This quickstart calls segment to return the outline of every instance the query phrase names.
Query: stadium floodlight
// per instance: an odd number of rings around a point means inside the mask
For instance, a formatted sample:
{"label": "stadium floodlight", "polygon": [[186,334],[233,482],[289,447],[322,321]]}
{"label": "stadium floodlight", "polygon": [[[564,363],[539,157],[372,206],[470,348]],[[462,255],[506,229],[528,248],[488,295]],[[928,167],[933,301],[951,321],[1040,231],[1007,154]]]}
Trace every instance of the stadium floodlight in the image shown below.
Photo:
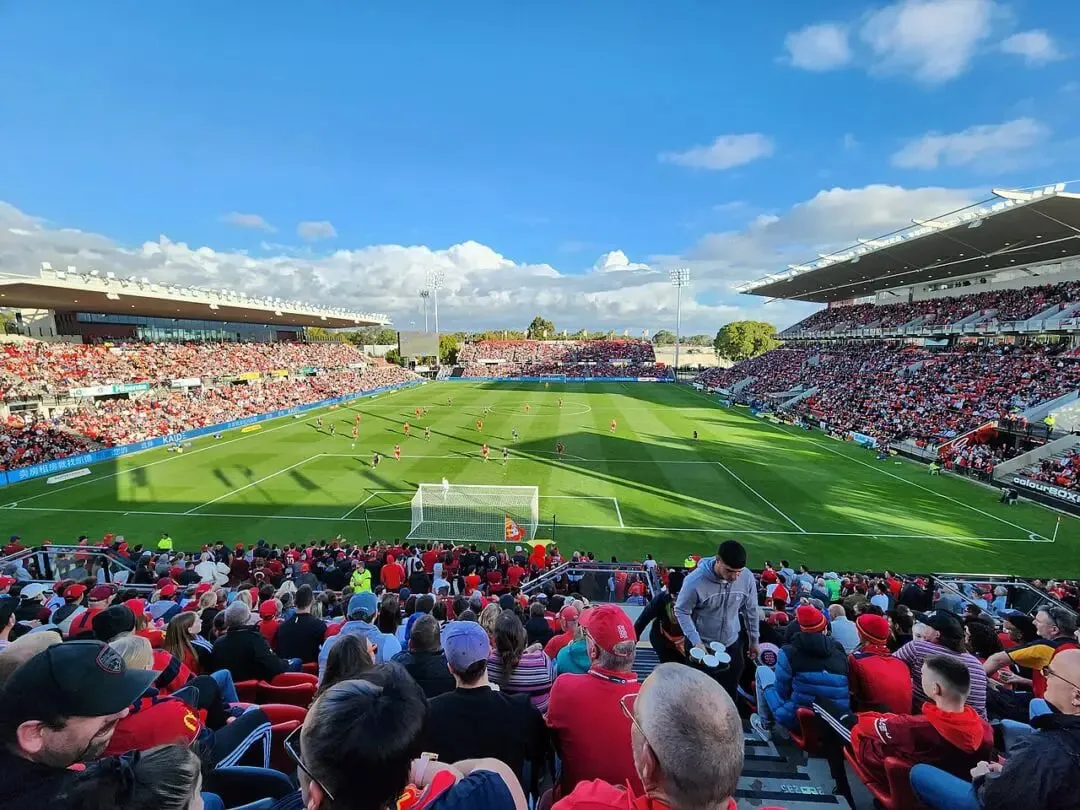
{"label": "stadium floodlight", "polygon": [[438,296],[438,291],[443,285],[446,276],[442,270],[433,270],[428,273],[427,278],[427,285],[432,294],[434,305],[434,323],[436,335],[439,333]]}
{"label": "stadium floodlight", "polygon": [[533,486],[462,485],[449,483],[444,480],[442,484],[420,484],[411,502],[411,529],[408,535],[409,540],[447,540],[491,543],[512,541],[522,543],[535,538],[538,524],[538,488]]}
{"label": "stadium floodlight", "polygon": [[681,326],[681,299],[682,289],[688,285],[690,281],[690,270],[687,268],[677,268],[669,271],[669,275],[670,283],[677,289],[677,308],[675,352],[674,358],[675,376],[675,381],[678,382],[679,357]]}
{"label": "stadium floodlight", "polygon": [[423,310],[425,327],[424,331],[429,332],[428,321],[428,300],[430,296],[430,290],[426,289],[421,289],[418,294],[422,300],[422,304]]}

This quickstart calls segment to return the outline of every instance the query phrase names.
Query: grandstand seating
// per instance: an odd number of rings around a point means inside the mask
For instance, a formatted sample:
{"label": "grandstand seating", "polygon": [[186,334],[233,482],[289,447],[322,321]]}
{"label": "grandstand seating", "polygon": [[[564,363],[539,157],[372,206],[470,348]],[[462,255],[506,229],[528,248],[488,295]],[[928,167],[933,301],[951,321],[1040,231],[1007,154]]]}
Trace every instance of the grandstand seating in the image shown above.
{"label": "grandstand seating", "polygon": [[1080,490],[1080,444],[1077,445],[1051,457],[1043,459],[1016,472],[1018,474],[1031,479],[1046,482],[1068,489]]}
{"label": "grandstand seating", "polygon": [[802,333],[830,333],[840,337],[857,329],[887,329],[900,327],[919,319],[918,326],[946,327],[978,314],[971,323],[1007,323],[1027,320],[1055,307],[1058,313],[1080,302],[1080,280],[1058,283],[934,298],[905,303],[876,305],[864,304],[831,307],[815,313],[784,331],[783,338]]}
{"label": "grandstand seating", "polygon": [[933,446],[985,424],[1080,388],[1080,365],[1061,354],[1061,347],[963,344],[940,352],[889,341],[851,343],[787,345],[727,369],[708,369],[696,381],[709,388],[725,388],[750,377],[754,379],[738,393],[743,400],[758,399],[797,388],[819,390],[794,404],[794,412],[825,422],[838,432],[860,432],[889,442],[910,439]]}
{"label": "grandstand seating", "polygon": [[627,377],[664,378],[670,376],[670,370],[655,365],[655,355],[652,345],[646,341],[631,340],[561,341],[527,341],[479,341],[467,344],[459,351],[458,362],[464,366],[463,377],[511,378],[524,376],[561,375],[574,378],[595,377]]}

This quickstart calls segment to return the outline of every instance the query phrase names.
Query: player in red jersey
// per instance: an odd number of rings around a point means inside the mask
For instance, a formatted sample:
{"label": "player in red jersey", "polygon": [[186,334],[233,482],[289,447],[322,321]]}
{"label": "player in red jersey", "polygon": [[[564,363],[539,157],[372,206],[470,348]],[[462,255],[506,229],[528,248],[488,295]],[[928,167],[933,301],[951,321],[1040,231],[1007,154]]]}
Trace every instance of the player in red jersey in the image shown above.
{"label": "player in red jersey", "polygon": [[358,425],[354,425],[352,429],[352,439],[355,439],[354,440],[358,438]]}
{"label": "player in red jersey", "polygon": [[410,425],[408,421],[407,420],[404,424],[403,429],[404,434],[407,438],[410,434]]}
{"label": "player in red jersey", "polygon": [[488,445],[485,442],[482,446],[481,451],[482,456],[485,463],[489,460],[490,450]]}
{"label": "player in red jersey", "polygon": [[361,424],[362,416],[360,412],[355,413],[355,422],[356,426]]}
{"label": "player in red jersey", "polygon": [[616,432],[617,424],[616,419],[613,418],[610,423],[610,432],[614,433]]}
{"label": "player in red jersey", "polygon": [[400,461],[401,457],[401,448],[399,444],[395,444],[393,451],[395,460]]}
{"label": "player in red jersey", "polygon": [[415,408],[414,413],[415,417],[418,418],[420,417],[422,410],[419,406]]}
{"label": "player in red jersey", "polygon": [[561,458],[565,452],[565,448],[563,443],[560,441],[557,442],[555,447],[557,455]]}
{"label": "player in red jersey", "polygon": [[478,432],[482,432],[483,428],[483,421],[482,419],[478,419],[476,423],[476,428]]}

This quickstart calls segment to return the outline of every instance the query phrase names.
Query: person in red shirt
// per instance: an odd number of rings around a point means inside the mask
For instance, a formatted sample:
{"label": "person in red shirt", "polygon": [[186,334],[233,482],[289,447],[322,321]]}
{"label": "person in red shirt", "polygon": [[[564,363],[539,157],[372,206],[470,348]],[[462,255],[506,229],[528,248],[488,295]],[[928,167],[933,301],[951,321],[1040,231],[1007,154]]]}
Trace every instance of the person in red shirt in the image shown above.
{"label": "person in red shirt", "polygon": [[887,645],[890,631],[888,620],[883,616],[864,612],[855,621],[861,644],[848,657],[848,681],[852,696],[852,706],[855,710],[872,706],[886,708],[891,712],[899,714],[909,714],[912,708],[912,683],[909,669],[904,662],[892,657]]}
{"label": "person in red shirt", "polygon": [[69,627],[68,638],[75,639],[84,635],[88,638],[93,638],[93,618],[108,607],[114,595],[112,588],[104,584],[96,586],[89,591],[88,598],[87,610],[74,618]]}
{"label": "person in red shirt", "polygon": [[535,570],[541,570],[545,567],[546,555],[544,544],[538,543],[534,545],[530,554],[529,561]]}
{"label": "person in red shirt", "polygon": [[555,680],[549,700],[547,723],[557,738],[562,755],[563,768],[560,786],[564,794],[570,793],[579,782],[600,778],[614,784],[629,784],[634,793],[644,790],[635,768],[630,741],[631,720],[625,715],[620,700],[637,694],[640,685],[633,671],[636,641],[633,624],[623,610],[616,605],[604,604],[587,610],[580,616],[591,666],[586,674],[564,674]]}
{"label": "person in red shirt", "polygon": [[558,654],[560,650],[572,642],[577,628],[580,612],[574,604],[569,604],[562,608],[559,614],[559,619],[561,632],[551,638],[545,646],[544,650],[548,657],[554,660]]}
{"label": "person in red shirt", "polygon": [[470,571],[465,577],[465,595],[469,596],[480,586],[480,576],[474,571]]}
{"label": "person in red shirt", "polygon": [[503,575],[497,568],[487,571],[486,578],[489,588],[489,594],[497,595],[503,592]]}
{"label": "person in red shirt", "polygon": [[146,638],[154,649],[160,649],[164,643],[164,631],[160,630],[153,626],[150,615],[146,611],[146,604],[143,599],[128,599],[124,604],[133,612],[136,622],[135,635]]}
{"label": "person in red shirt", "polygon": [[405,571],[401,564],[396,561],[396,557],[392,554],[388,554],[386,562],[380,572],[380,581],[387,590],[395,593],[401,589],[405,579]]}
{"label": "person in red shirt", "polygon": [[860,764],[882,784],[888,784],[884,764],[885,757],[895,757],[913,766],[921,762],[929,763],[960,778],[968,779],[971,770],[981,761],[989,759],[994,745],[993,732],[989,724],[965,703],[970,687],[970,675],[964,663],[952,656],[940,655],[926,658],[921,671],[922,687],[930,700],[922,706],[922,714],[881,714],[873,712],[862,713],[851,733],[851,746]]}
{"label": "person in red shirt", "polygon": [[434,571],[434,566],[439,557],[439,552],[434,548],[430,548],[423,552],[421,556],[423,563],[425,572],[431,575]]}
{"label": "person in red shirt", "polygon": [[281,623],[279,618],[281,611],[281,602],[275,598],[261,602],[258,610],[260,618],[259,630],[261,635],[266,639],[271,648],[276,650],[276,636]]}
{"label": "person in red shirt", "polygon": [[[725,808],[735,810],[734,795],[743,766],[744,750],[742,724],[734,704],[719,683],[702,671],[678,663],[662,663],[640,685],[640,692],[619,698],[618,703],[630,726],[631,759],[641,791],[624,781],[616,783],[598,779],[579,783],[576,788],[553,805],[553,810],[668,810],[672,808]],[[597,728],[598,736],[606,733]]]}
{"label": "person in red shirt", "polygon": [[507,570],[507,583],[511,588],[515,588],[519,587],[526,570],[515,561],[511,563]]}

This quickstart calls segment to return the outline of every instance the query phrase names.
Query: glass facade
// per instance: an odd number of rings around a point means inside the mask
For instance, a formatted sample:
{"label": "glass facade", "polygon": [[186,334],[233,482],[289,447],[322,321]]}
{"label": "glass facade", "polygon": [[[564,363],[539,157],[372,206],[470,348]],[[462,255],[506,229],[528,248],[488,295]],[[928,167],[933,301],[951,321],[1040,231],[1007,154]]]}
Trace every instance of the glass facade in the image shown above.
{"label": "glass facade", "polygon": [[74,314],[76,323],[110,326],[133,328],[136,339],[155,342],[213,341],[271,342],[281,340],[300,340],[304,336],[302,327],[192,319],[151,317],[134,315],[104,314],[79,312]]}

